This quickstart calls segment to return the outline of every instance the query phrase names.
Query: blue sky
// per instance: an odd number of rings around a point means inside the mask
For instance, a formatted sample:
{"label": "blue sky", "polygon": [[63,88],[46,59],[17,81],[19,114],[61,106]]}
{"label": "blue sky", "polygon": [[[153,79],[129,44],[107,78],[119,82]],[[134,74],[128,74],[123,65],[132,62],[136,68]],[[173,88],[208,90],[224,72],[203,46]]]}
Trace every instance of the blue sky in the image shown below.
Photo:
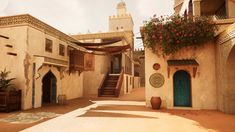
{"label": "blue sky", "polygon": [[[93,33],[100,32],[104,32],[108,30],[108,16],[116,14],[116,5],[120,0],[62,0],[0,0],[0,16],[4,16],[20,14],[24,14],[28,13],[54,27],[65,33],[70,34],[87,33],[88,31]],[[127,7],[127,11],[132,15],[135,25],[134,29],[135,37],[139,37],[139,26],[143,25],[143,21],[148,20],[154,13],[158,16],[165,15],[169,15],[173,13],[173,4],[174,0],[125,0]],[[141,40],[135,40],[136,48],[141,47]]]}

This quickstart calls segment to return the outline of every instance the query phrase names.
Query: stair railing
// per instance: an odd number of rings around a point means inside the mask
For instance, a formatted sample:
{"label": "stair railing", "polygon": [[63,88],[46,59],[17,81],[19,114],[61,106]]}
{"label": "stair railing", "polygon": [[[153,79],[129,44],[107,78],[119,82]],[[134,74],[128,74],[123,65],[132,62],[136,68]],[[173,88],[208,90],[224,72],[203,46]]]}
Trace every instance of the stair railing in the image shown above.
{"label": "stair railing", "polygon": [[108,72],[107,72],[101,81],[98,89],[98,97],[101,97],[101,95],[103,91],[103,89],[104,83],[108,76]]}
{"label": "stair railing", "polygon": [[115,96],[118,97],[119,97],[121,88],[122,88],[123,79],[124,73],[124,68],[122,68],[120,75],[118,79],[118,80],[115,91]]}

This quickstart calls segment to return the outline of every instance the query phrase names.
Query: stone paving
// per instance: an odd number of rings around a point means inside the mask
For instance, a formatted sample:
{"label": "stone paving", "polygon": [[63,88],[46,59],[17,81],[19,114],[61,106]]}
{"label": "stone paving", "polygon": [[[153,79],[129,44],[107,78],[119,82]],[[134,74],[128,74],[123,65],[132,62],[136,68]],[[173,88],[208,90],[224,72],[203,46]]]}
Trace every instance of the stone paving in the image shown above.
{"label": "stone paving", "polygon": [[235,123],[230,123],[230,122],[235,122],[235,115],[227,115],[218,111],[200,110],[201,111],[195,110],[153,110],[150,108],[145,107],[144,96],[144,89],[135,89],[132,94],[123,96],[117,100],[112,98],[108,99],[104,99],[96,98],[89,100],[93,103],[86,107],[78,109],[61,116],[48,121],[27,129],[26,129],[21,132],[48,132],[46,131],[55,132],[77,132],[75,131],[84,132],[128,132],[132,131],[139,132],[157,132],[155,131],[164,132],[229,132],[234,132],[235,128]]}
{"label": "stone paving", "polygon": [[[76,109],[58,117],[45,121],[39,124],[34,124],[25,128],[22,132],[95,132],[129,132],[133,131],[140,132],[190,132],[234,132],[235,128],[235,115],[231,115],[225,114],[221,112],[210,110],[168,110],[164,109],[158,110],[153,110],[150,108],[145,107],[144,96],[144,89],[139,88],[134,90],[131,94],[125,95],[118,99],[114,98],[93,98],[78,100],[64,107],[68,109],[71,107],[78,106],[83,104],[83,106]],[[57,109],[53,108],[48,111],[59,113],[63,113],[62,112],[63,107],[57,107]],[[2,127],[0,125],[0,130]]]}

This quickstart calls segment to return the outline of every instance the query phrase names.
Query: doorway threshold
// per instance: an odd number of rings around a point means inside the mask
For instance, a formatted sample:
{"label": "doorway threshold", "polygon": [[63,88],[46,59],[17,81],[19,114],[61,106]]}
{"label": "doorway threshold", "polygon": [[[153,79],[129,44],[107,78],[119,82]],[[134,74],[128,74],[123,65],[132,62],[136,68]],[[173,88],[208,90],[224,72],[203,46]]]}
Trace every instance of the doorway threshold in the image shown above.
{"label": "doorway threshold", "polygon": [[172,107],[168,109],[172,109],[185,110],[199,110],[201,109],[190,107],[179,107],[175,106],[177,107]]}
{"label": "doorway threshold", "polygon": [[108,74],[111,76],[119,76],[121,74]]}

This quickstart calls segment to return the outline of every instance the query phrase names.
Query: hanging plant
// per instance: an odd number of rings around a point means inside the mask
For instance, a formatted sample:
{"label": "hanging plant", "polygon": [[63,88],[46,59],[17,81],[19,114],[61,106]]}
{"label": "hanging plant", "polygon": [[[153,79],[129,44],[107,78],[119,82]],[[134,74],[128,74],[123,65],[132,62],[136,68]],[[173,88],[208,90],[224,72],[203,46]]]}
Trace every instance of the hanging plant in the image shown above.
{"label": "hanging plant", "polygon": [[204,17],[198,17],[194,18],[194,19],[177,15],[172,16],[163,18],[162,16],[158,18],[155,16],[148,21],[146,21],[143,29],[145,41],[145,47],[150,48],[155,51],[160,49],[156,49],[157,44],[163,52],[166,55],[174,53],[180,49],[187,46],[194,46],[196,47],[201,45],[213,39],[215,34],[215,32],[217,29],[216,25],[213,21],[212,19]]}

